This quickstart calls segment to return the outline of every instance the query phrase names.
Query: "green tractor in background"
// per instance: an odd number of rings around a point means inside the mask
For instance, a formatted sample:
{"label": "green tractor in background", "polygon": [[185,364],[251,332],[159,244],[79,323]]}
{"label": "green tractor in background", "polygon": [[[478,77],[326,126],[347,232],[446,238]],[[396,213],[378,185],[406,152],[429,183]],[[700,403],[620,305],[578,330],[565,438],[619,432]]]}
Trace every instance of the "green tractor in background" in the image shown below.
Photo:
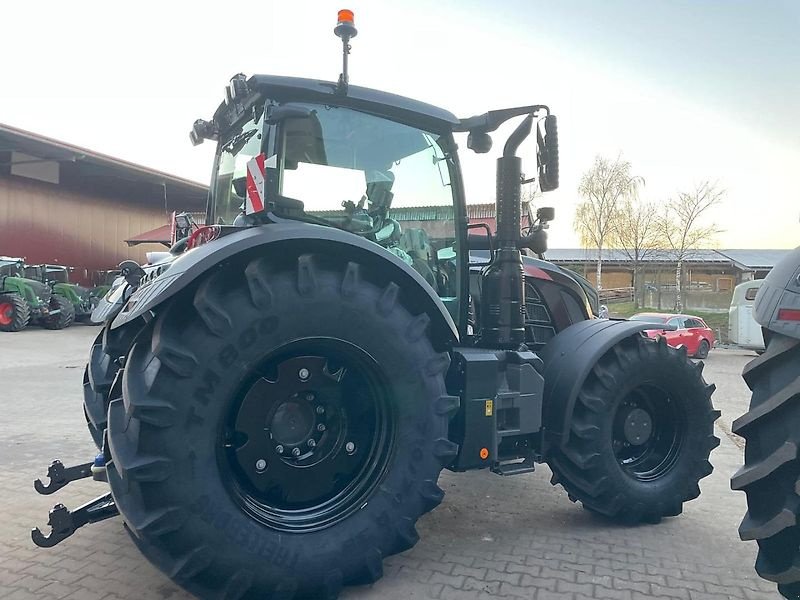
{"label": "green tractor in background", "polygon": [[62,329],[69,326],[74,320],[76,314],[73,306],[65,297],[54,294],[48,285],[26,277],[24,260],[20,258],[0,257],[0,332],[15,332],[23,329],[33,322],[37,323],[48,329]]}
{"label": "green tractor in background", "polygon": [[74,321],[90,323],[91,314],[97,304],[104,293],[101,289],[89,288],[70,282],[69,273],[74,271],[74,267],[51,264],[25,266],[24,271],[26,277],[49,285],[54,295],[60,296],[66,299],[74,308]]}

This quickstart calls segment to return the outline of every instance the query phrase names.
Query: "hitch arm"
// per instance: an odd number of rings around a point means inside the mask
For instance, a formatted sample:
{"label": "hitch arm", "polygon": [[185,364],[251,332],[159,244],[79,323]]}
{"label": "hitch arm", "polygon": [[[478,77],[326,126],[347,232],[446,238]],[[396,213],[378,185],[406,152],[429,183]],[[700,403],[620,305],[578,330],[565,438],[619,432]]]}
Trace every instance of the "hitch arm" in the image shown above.
{"label": "hitch arm", "polygon": [[91,462],[82,464],[72,467],[64,467],[60,460],[55,460],[48,468],[47,476],[50,480],[46,487],[39,478],[34,481],[34,488],[39,494],[48,495],[53,493],[64,487],[72,481],[92,476],[91,466],[95,463]]}
{"label": "hitch arm", "polygon": [[58,504],[50,511],[48,522],[51,528],[50,534],[45,536],[38,527],[31,529],[31,540],[39,547],[48,548],[54,546],[70,536],[78,529],[86,524],[98,522],[118,515],[119,512],[113,499],[111,493],[107,493],[71,511],[62,504]]}

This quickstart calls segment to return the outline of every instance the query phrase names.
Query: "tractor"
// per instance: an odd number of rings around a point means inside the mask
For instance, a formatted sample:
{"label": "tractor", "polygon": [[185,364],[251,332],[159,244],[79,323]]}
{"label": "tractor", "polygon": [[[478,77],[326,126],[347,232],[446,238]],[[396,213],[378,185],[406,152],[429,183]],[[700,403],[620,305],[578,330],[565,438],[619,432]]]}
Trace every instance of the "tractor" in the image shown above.
{"label": "tractor", "polygon": [[69,326],[74,319],[74,310],[72,304],[62,297],[53,294],[49,286],[39,280],[29,278],[25,272],[25,263],[22,258],[0,257],[0,332],[14,332],[22,330],[30,323],[36,323],[47,329],[62,329]]}
{"label": "tractor", "polygon": [[27,265],[25,271],[26,277],[37,280],[49,285],[55,295],[65,298],[74,307],[74,320],[80,322],[89,322],[92,312],[98,303],[100,295],[95,290],[70,282],[70,272],[75,271],[74,267],[69,267],[55,264]]}
{"label": "tractor", "polygon": [[[544,193],[559,186],[557,120],[545,104],[502,109],[463,119],[435,105],[349,84],[348,57],[356,30],[351,11],[340,11],[335,31],[342,43],[344,69],[336,82],[268,75],[234,76],[212,120],[194,122],[190,140],[217,142],[206,223],[173,247],[171,259],[141,267],[130,261],[119,266],[125,281],[100,302],[107,323],[93,345],[84,378],[84,411],[101,453],[93,461],[67,468],[59,460],[50,465],[48,483],[34,482],[41,493],[52,493],[71,481],[91,476],[109,483],[110,491],[73,511],[59,504],[49,514],[50,531],[32,530],[33,542],[48,548],[67,538],[81,526],[120,514],[140,551],[178,584],[201,598],[334,598],[343,586],[373,582],[382,576],[382,559],[415,546],[417,519],[441,503],[445,492],[436,484],[443,467],[456,472],[487,469],[503,477],[527,473],[546,462],[571,499],[592,512],[628,523],[652,522],[681,513],[683,504],[699,495],[698,481],[711,473],[710,452],[716,445],[712,389],[684,352],[643,336],[651,323],[594,319],[591,286],[543,260],[551,208],[540,208],[522,232],[520,190],[525,178],[517,151],[528,136],[536,137],[536,183]],[[466,148],[484,154],[492,148],[492,132],[511,118],[520,120],[497,159],[496,231],[468,220],[456,136],[466,136]],[[435,207],[436,220],[414,221],[394,219],[402,207]]]}
{"label": "tractor", "polygon": [[761,577],[777,583],[779,592],[790,600],[800,599],[800,529],[797,524],[800,513],[800,461],[797,456],[800,445],[800,248],[797,248],[771,270],[756,294],[753,315],[763,329],[766,350],[744,368],[743,376],[752,393],[749,411],[734,422],[732,431],[745,439],[745,464],[731,479],[731,489],[746,492],[748,509],[739,529],[741,540],[756,540],[759,547],[755,568]]}

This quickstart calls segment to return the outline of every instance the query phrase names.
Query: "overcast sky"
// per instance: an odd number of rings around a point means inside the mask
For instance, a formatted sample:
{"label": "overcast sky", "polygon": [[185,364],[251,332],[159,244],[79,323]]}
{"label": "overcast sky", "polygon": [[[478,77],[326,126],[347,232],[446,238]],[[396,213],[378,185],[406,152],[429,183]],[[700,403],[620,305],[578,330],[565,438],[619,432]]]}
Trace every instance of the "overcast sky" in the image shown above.
{"label": "overcast sky", "polygon": [[[551,247],[578,246],[571,224],[580,176],[598,155],[623,156],[646,181],[643,197],[659,202],[708,178],[726,190],[725,203],[709,216],[722,230],[718,247],[789,248],[800,244],[800,193],[796,179],[800,158],[800,5],[795,0],[644,2],[633,0],[542,2],[530,0],[405,2],[359,1],[342,4],[319,1],[136,2],[5,2],[0,69],[0,121],[202,182],[209,182],[213,149],[209,143],[196,149],[188,143],[188,131],[195,118],[209,118],[222,98],[228,77],[238,72],[307,76],[335,80],[340,70],[340,44],[332,33],[338,7],[354,9],[359,34],[352,44],[351,83],[384,89],[437,104],[463,116],[520,104],[545,103],[560,117],[561,189],[545,196],[543,203],[556,206],[557,221],[551,227]],[[493,201],[495,154],[473,156],[462,143],[469,203]],[[508,127],[495,137],[495,149],[501,149]]]}

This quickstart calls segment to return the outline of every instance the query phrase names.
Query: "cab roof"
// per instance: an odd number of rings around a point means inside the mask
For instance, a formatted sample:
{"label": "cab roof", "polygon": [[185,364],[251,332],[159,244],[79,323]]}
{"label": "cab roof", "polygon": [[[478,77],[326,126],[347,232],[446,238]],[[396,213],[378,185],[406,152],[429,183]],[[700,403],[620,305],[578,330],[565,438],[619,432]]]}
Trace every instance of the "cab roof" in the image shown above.
{"label": "cab roof", "polygon": [[[379,90],[349,84],[346,94],[338,93],[336,82],[304,78],[269,75],[253,75],[246,81],[250,90],[258,92],[262,97],[282,102],[316,102],[352,108],[412,125],[436,133],[449,133],[461,122],[453,113],[439,107],[413,99]],[[226,116],[227,108],[223,102],[215,115],[215,119]]]}

